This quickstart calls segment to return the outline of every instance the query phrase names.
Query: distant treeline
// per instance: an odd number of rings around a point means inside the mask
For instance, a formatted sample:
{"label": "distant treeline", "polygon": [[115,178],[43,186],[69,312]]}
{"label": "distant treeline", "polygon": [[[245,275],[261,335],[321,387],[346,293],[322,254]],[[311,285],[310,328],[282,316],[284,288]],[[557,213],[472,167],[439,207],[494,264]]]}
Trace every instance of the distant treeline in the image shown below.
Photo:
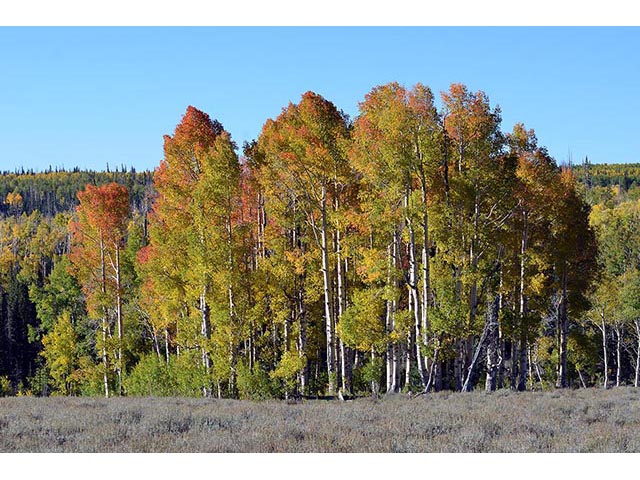
{"label": "distant treeline", "polygon": [[609,187],[617,185],[626,191],[636,187],[640,186],[640,163],[616,164],[591,164],[587,158],[584,163],[573,167],[577,179],[589,187]]}
{"label": "distant treeline", "polygon": [[[123,167],[114,171],[102,171],[82,170],[77,167],[71,170],[59,169],[54,170],[50,168],[43,172],[21,169],[14,172],[4,171],[0,173],[0,215],[5,216],[25,213],[30,214],[36,210],[48,217],[52,217],[59,213],[73,211],[78,204],[77,193],[83,190],[87,184],[98,186],[114,182],[126,186],[130,194],[131,209],[144,213],[149,211],[153,192],[153,172],[149,171],[138,172],[133,168],[127,170]],[[572,166],[576,179],[588,189],[588,203],[595,204],[607,199],[601,198],[613,195],[610,187],[619,186],[618,194],[635,199],[640,197],[640,163],[620,164],[592,164],[587,160],[581,164]],[[12,195],[19,194],[21,200],[13,205],[8,201]]]}
{"label": "distant treeline", "polygon": [[127,171],[123,168],[119,170],[102,172],[75,169],[68,171],[64,170],[48,171],[40,173],[22,170],[14,173],[4,172],[0,174],[0,216],[17,215],[24,213],[28,215],[37,210],[47,217],[52,217],[59,213],[71,211],[78,205],[77,193],[83,190],[88,184],[98,186],[114,182],[126,186],[130,194],[130,200],[132,209],[142,212],[148,212],[151,200],[153,173],[148,171],[136,172],[133,168]]}

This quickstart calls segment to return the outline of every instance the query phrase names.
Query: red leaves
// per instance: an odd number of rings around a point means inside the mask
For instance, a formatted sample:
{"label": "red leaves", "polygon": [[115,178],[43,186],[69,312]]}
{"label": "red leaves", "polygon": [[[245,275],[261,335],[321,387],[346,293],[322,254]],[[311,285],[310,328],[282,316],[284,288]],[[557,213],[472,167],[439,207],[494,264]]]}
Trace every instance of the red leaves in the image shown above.
{"label": "red leaves", "polygon": [[97,187],[92,185],[87,185],[85,190],[77,194],[81,204],[77,209],[85,214],[89,224],[93,228],[100,231],[108,240],[115,241],[123,236],[130,210],[128,190],[123,186],[116,183],[109,184]]}

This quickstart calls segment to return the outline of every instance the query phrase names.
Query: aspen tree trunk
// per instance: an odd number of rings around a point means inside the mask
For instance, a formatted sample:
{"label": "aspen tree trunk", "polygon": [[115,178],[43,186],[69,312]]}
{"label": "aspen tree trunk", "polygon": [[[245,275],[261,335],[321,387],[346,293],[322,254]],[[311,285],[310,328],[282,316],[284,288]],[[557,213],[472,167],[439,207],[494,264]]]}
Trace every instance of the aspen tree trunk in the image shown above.
{"label": "aspen tree trunk", "polygon": [[533,389],[534,380],[533,373],[533,365],[531,344],[528,344],[527,352],[528,366],[528,374],[527,378],[530,385],[530,388]]}
{"label": "aspen tree trunk", "polygon": [[464,381],[463,385],[461,389],[462,392],[467,392],[471,391],[472,387],[472,382],[475,369],[477,363],[480,356],[480,353],[484,345],[487,338],[489,326],[488,317],[485,321],[485,325],[480,339],[479,340],[467,371],[467,375]]}
{"label": "aspen tree trunk", "polygon": [[581,370],[578,367],[577,370],[582,387],[586,389],[587,387],[587,386],[584,380]]}
{"label": "aspen tree trunk", "polygon": [[158,334],[155,328],[152,327],[152,337],[153,347],[159,362],[162,356],[160,351],[160,347],[158,338]]}
{"label": "aspen tree trunk", "polygon": [[559,353],[558,376],[556,386],[560,388],[564,388],[568,387],[567,365],[567,346],[568,326],[567,303],[567,267],[565,262],[561,278],[562,285],[561,302],[558,316],[560,341],[559,346]]}
{"label": "aspen tree trunk", "polygon": [[[429,331],[428,316],[430,288],[430,275],[429,234],[428,212],[427,208],[428,202],[426,180],[423,167],[420,170],[421,176],[423,215],[423,228],[422,267],[422,276],[423,282],[422,289],[421,316],[422,341],[425,348],[428,343],[428,333]],[[426,368],[428,359],[425,351],[424,360],[424,364]],[[429,383],[431,380],[433,369],[430,369]],[[422,155],[420,152],[420,159],[422,163]],[[433,361],[435,362],[435,352]]]}
{"label": "aspen tree trunk", "polygon": [[[387,343],[386,362],[386,393],[397,392],[397,346],[392,342]],[[397,258],[397,239],[394,226],[394,231],[391,244],[387,247],[387,285],[391,285],[393,281],[393,287],[395,287],[395,273],[391,274],[395,271]],[[390,300],[386,300],[386,330],[387,334],[391,334],[395,327],[394,322],[396,303],[394,299]]]}
{"label": "aspen tree trunk", "polygon": [[[499,321],[498,323],[498,352],[499,358],[497,374],[497,388],[500,389],[504,387],[504,376],[505,370],[504,366],[505,350],[505,344],[502,327]],[[500,272],[499,289],[500,291],[499,296],[498,313],[498,317],[503,308],[503,295],[502,291],[503,285],[503,273],[501,268]]]}
{"label": "aspen tree trunk", "polygon": [[[478,258],[477,249],[478,237],[479,217],[480,213],[479,208],[479,198],[476,192],[474,203],[474,231],[470,245],[469,256],[471,267],[471,271],[475,274],[478,264]],[[469,297],[469,306],[470,310],[469,317],[469,328],[473,328],[477,314],[477,309],[478,301],[477,282],[474,280],[471,285]],[[469,335],[466,340],[465,366],[470,373],[474,361],[473,358],[474,353],[473,351],[474,335]],[[468,374],[467,379],[470,379]]]}
{"label": "aspen tree trunk", "polygon": [[616,387],[619,387],[621,383],[621,375],[622,371],[621,367],[622,361],[621,355],[622,343],[622,328],[617,324],[615,329],[616,335]]}
{"label": "aspen tree trunk", "polygon": [[[231,332],[232,337],[229,343],[230,376],[229,383],[229,395],[233,394],[235,387],[236,365],[236,360],[234,344],[233,339],[233,332]],[[235,305],[233,289],[231,285],[229,285],[228,290],[230,313],[230,317],[233,325],[235,325]]]}
{"label": "aspen tree trunk", "polygon": [[603,354],[604,366],[604,388],[607,389],[608,387],[608,356],[607,347],[606,328],[604,308],[603,306],[601,314],[601,323],[600,328],[602,335]]}
{"label": "aspen tree trunk", "polygon": [[164,331],[165,341],[165,352],[166,364],[169,364],[169,333],[167,328],[166,327]]}
{"label": "aspen tree trunk", "polygon": [[[201,348],[202,361],[205,371],[208,375],[211,366],[210,357],[207,351],[207,344],[211,336],[210,327],[210,310],[206,300],[207,287],[205,286],[200,296],[201,324],[201,333],[205,343]],[[207,379],[207,384],[203,386],[203,396],[207,397],[211,396],[211,387]]]}
{"label": "aspen tree trunk", "polygon": [[638,388],[640,379],[640,320],[636,319],[634,323],[636,329],[637,341],[636,364],[635,368],[635,372],[634,387]]}
{"label": "aspen tree trunk", "polygon": [[[346,291],[344,277],[346,272],[343,271],[342,258],[341,233],[339,224],[336,224],[335,238],[336,256],[337,292],[337,308],[337,318],[339,323],[342,318],[346,306]],[[341,384],[344,391],[351,394],[351,365],[350,356],[347,348],[341,339],[339,339],[339,346],[341,362],[340,361],[341,373]],[[334,180],[335,192],[335,197],[334,208],[336,216],[339,209],[338,188],[337,182]]]}
{"label": "aspen tree trunk", "polygon": [[320,233],[321,237],[322,270],[324,297],[325,322],[326,342],[327,371],[328,375],[328,395],[334,395],[335,389],[336,361],[334,355],[333,323],[331,289],[331,283],[329,267],[328,244],[327,233],[328,235],[327,216],[327,188],[326,181],[323,181],[322,186],[321,208],[322,224]]}
{"label": "aspen tree trunk", "polygon": [[123,363],[122,356],[123,334],[122,305],[122,291],[121,280],[120,257],[120,247],[116,243],[116,262],[115,266],[116,280],[116,310],[117,332],[118,341],[117,360],[118,390],[118,395],[121,396],[123,392],[122,377]]}
{"label": "aspen tree trunk", "polygon": [[411,333],[408,333],[406,340],[406,347],[404,350],[405,373],[404,386],[407,390],[409,388],[411,379],[410,375],[411,363],[411,351],[412,353],[411,344]]}
{"label": "aspen tree trunk", "polygon": [[496,390],[497,382],[497,374],[499,361],[498,328],[498,317],[500,297],[497,295],[492,303],[488,298],[487,305],[487,311],[486,315],[487,327],[487,351],[486,355],[487,365],[487,372],[485,384],[485,390],[488,392]]}
{"label": "aspen tree trunk", "polygon": [[[425,369],[423,363],[424,360],[421,347],[422,341],[422,318],[420,310],[420,302],[418,296],[418,290],[416,270],[417,270],[416,259],[415,235],[411,219],[406,218],[409,232],[409,243],[408,248],[409,252],[409,269],[410,303],[414,316],[414,321],[415,353],[417,367],[421,382],[422,390],[426,387],[427,381]],[[405,197],[405,205],[407,205],[407,200]]]}
{"label": "aspen tree trunk", "polygon": [[[102,352],[103,374],[104,393],[106,398],[109,397],[108,374],[108,367],[107,350],[106,346],[107,342],[107,330],[108,326],[107,321],[107,309],[103,305],[102,332]],[[100,243],[101,265],[101,288],[103,295],[106,295],[106,273],[105,250],[102,232],[100,232]]]}
{"label": "aspen tree trunk", "polygon": [[[297,294],[299,326],[299,336],[298,340],[299,346],[299,355],[306,355],[307,341],[307,330],[306,311],[304,303],[304,298],[301,283],[298,289]],[[307,389],[309,374],[309,365],[307,360],[303,369],[300,375],[300,386],[302,394],[305,394]]]}
{"label": "aspen tree trunk", "polygon": [[[528,212],[523,209],[523,226],[520,255],[520,272],[519,295],[519,313],[521,326],[520,331],[519,357],[518,361],[519,365],[518,372],[517,390],[522,391],[526,390],[526,377],[528,369],[527,361],[528,339],[528,322],[527,297],[525,293],[526,265],[526,257],[528,246]],[[515,358],[512,358],[512,364],[515,364]]]}

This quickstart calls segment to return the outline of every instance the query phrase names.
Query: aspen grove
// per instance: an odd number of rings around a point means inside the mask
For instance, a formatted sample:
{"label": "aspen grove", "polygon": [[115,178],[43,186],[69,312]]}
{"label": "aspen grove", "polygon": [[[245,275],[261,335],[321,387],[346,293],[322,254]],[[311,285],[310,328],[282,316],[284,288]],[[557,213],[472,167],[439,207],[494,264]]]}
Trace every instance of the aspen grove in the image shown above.
{"label": "aspen grove", "polygon": [[31,302],[38,319],[28,327],[33,360],[3,366],[8,391],[73,395],[183,395],[257,399],[275,397],[377,395],[381,393],[512,389],[519,390],[635,384],[640,382],[640,243],[637,230],[640,213],[637,199],[597,204],[592,210],[574,168],[558,166],[530,129],[518,123],[509,134],[501,131],[500,108],[492,107],[486,95],[455,83],[437,99],[426,85],[407,87],[392,83],[373,88],[362,101],[353,120],[319,94],[308,92],[265,123],[257,139],[244,145],[242,157],[224,126],[190,105],[173,134],[164,136],[164,158],[154,173],[145,208],[131,206],[130,189],[118,183],[89,184],[79,192],[76,210],[50,217],[21,213],[19,191],[6,195],[7,217],[2,223],[2,305],[9,305],[11,276],[19,275],[30,286],[20,294]]}

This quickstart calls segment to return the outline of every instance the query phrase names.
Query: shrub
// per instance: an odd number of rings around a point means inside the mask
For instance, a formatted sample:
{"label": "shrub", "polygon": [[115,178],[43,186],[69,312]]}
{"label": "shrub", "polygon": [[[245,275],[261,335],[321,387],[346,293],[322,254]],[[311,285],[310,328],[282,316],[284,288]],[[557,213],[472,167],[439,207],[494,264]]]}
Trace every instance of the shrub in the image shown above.
{"label": "shrub", "polygon": [[259,363],[256,363],[252,371],[246,363],[242,361],[236,366],[237,378],[237,386],[240,399],[258,400],[262,400],[274,397],[274,388],[268,373],[263,369]]}
{"label": "shrub", "polygon": [[8,377],[6,376],[0,376],[0,396],[7,396],[11,394],[12,392],[11,383]]}
{"label": "shrub", "polygon": [[176,386],[171,374],[170,369],[166,362],[160,359],[154,354],[149,354],[140,358],[139,362],[125,379],[124,385],[128,394],[135,396],[171,396],[176,390]]}

